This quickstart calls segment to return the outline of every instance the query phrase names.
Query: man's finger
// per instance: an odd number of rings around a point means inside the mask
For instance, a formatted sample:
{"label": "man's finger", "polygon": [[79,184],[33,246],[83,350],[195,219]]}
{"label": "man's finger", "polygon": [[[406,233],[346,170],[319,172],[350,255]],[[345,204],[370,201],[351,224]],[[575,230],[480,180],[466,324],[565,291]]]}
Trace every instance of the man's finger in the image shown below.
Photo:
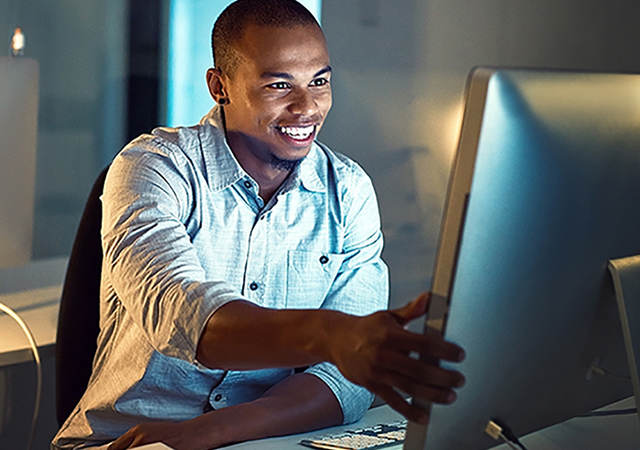
{"label": "man's finger", "polygon": [[410,357],[404,354],[391,352],[384,352],[381,358],[382,370],[387,370],[391,372],[396,372],[400,375],[408,377],[419,383],[426,385],[431,385],[436,387],[451,388],[458,388],[463,386],[465,382],[464,376],[458,371],[446,369]]}
{"label": "man's finger", "polygon": [[427,425],[428,421],[428,416],[424,410],[416,406],[410,405],[401,395],[391,388],[387,386],[377,386],[374,390],[390,407],[398,412],[410,421]]}
{"label": "man's finger", "polygon": [[459,362],[463,360],[465,356],[464,350],[456,344],[444,340],[440,335],[434,334],[419,334],[404,330],[400,330],[394,337],[394,343],[398,350],[408,352],[416,352],[425,357],[429,357],[454,362]]}
{"label": "man's finger", "polygon": [[430,299],[430,293],[427,292],[422,294],[412,301],[404,306],[390,311],[393,316],[398,320],[401,325],[404,325],[412,320],[417,318],[425,314],[427,310]]}
{"label": "man's finger", "polygon": [[133,437],[129,432],[127,432],[111,444],[109,445],[108,450],[124,450],[130,447]]}
{"label": "man's finger", "polygon": [[391,372],[378,373],[378,381],[386,385],[391,386],[411,396],[435,403],[444,404],[448,404],[452,403],[456,400],[457,396],[455,392],[448,388],[440,388],[435,386],[425,385],[403,375]]}

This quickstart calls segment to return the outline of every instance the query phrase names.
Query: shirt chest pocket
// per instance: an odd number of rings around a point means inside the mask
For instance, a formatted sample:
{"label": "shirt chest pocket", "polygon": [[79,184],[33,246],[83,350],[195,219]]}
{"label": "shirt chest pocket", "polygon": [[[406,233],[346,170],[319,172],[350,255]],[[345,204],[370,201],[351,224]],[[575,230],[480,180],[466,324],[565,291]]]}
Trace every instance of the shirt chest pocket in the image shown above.
{"label": "shirt chest pocket", "polygon": [[311,251],[289,251],[287,261],[286,308],[295,309],[312,309],[320,307],[338,273],[344,258],[343,254],[326,253]]}

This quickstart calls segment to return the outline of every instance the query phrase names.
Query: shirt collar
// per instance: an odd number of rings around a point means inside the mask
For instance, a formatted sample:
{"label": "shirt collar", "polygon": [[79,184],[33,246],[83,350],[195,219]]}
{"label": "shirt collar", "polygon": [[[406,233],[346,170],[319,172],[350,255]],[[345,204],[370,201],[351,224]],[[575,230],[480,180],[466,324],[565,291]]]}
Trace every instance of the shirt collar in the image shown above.
{"label": "shirt collar", "polygon": [[236,159],[227,143],[224,131],[220,108],[216,106],[209,111],[200,121],[199,126],[199,134],[201,149],[205,163],[206,174],[209,185],[212,190],[223,190],[241,179],[249,176],[242,168]]}
{"label": "shirt collar", "polygon": [[[223,190],[242,179],[251,178],[244,170],[235,157],[226,140],[220,107],[215,105],[201,120],[199,124],[199,136],[209,184],[212,190]],[[326,185],[322,179],[324,158],[322,156],[323,152],[318,144],[314,142],[309,153],[300,163],[291,175],[291,181],[285,189],[289,190],[301,185],[306,189],[313,192],[321,192],[325,190]]]}
{"label": "shirt collar", "polygon": [[300,163],[296,168],[293,174],[293,179],[309,191],[316,192],[321,192],[325,191],[326,184],[323,182],[322,175],[325,172],[322,170],[324,158],[322,158],[323,152],[316,142],[313,142],[310,152],[308,154]]}

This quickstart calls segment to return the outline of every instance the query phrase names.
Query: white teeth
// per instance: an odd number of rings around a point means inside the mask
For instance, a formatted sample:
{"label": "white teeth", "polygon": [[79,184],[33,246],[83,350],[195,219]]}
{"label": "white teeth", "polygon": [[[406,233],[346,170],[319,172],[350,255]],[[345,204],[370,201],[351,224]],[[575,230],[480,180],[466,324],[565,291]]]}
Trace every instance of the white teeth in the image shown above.
{"label": "white teeth", "polygon": [[307,139],[313,132],[314,128],[313,124],[309,126],[301,127],[279,127],[280,132],[289,136],[295,139],[302,140]]}

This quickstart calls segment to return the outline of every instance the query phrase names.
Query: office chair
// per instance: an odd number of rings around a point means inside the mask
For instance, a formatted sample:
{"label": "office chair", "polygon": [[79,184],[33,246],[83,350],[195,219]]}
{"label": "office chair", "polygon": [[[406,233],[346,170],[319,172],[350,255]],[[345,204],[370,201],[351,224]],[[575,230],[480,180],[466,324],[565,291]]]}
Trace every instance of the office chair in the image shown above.
{"label": "office chair", "polygon": [[86,389],[92,368],[92,362],[96,349],[99,330],[99,300],[101,268],[103,258],[100,233],[102,214],[101,202],[99,198],[102,194],[108,165],[99,175],[93,186],[84,209],[77,231],[68,264],[62,292],[58,320],[56,342],[56,414],[59,427],[65,421],[80,399]]}

